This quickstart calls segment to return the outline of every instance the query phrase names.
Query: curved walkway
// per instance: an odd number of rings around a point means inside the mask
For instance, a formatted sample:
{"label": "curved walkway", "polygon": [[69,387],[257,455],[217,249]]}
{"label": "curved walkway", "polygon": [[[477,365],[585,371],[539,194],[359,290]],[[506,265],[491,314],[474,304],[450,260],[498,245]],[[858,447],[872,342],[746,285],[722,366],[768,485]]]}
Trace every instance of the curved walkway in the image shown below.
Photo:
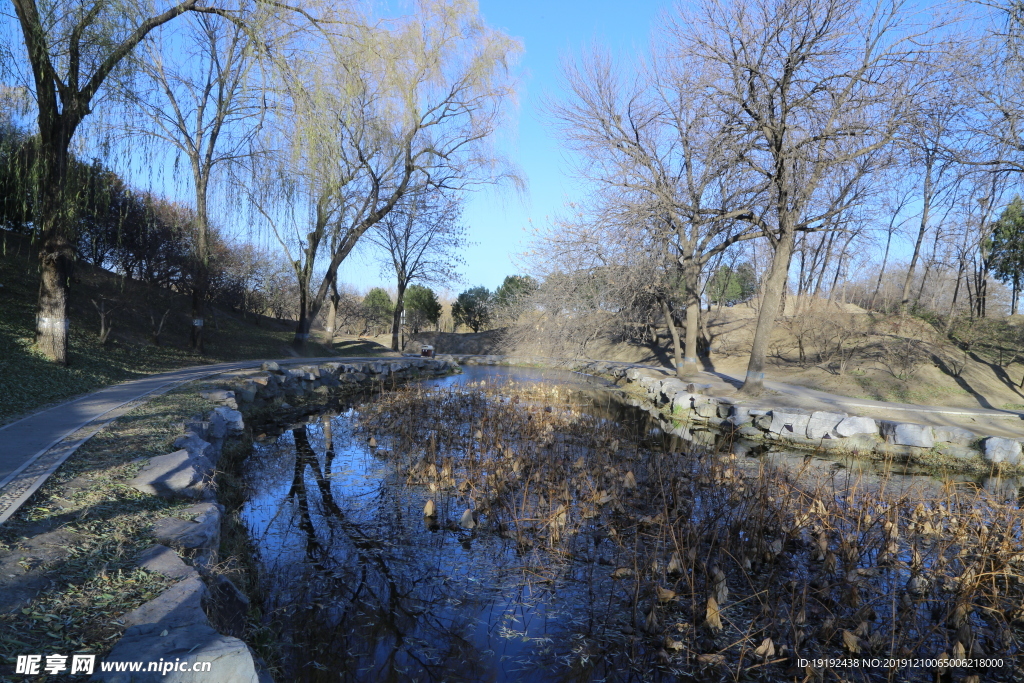
{"label": "curved walkway", "polygon": [[[6,521],[78,447],[110,422],[137,406],[183,383],[231,371],[259,367],[264,361],[252,360],[188,367],[110,386],[27,416],[0,428],[0,523]],[[322,358],[288,358],[277,360],[279,364],[299,364],[370,359],[361,359],[333,356]]]}

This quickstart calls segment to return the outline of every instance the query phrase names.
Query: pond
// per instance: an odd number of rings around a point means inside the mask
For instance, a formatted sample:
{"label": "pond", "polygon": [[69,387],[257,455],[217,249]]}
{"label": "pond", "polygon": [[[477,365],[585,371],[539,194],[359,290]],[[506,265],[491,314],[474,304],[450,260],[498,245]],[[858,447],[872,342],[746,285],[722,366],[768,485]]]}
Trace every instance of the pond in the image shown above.
{"label": "pond", "polygon": [[[908,524],[950,529],[952,505],[937,508],[937,494],[965,487],[985,491],[986,482],[951,483],[848,461],[781,453],[707,434],[681,440],[654,416],[626,401],[601,380],[563,371],[476,366],[458,374],[339,406],[256,443],[245,467],[249,497],[241,512],[257,554],[266,624],[275,633],[277,658],[287,681],[536,681],[730,679],[742,670],[746,678],[772,680],[793,667],[798,653],[858,654],[880,651],[883,639],[921,655],[958,651],[948,635],[923,622],[906,627],[908,615],[936,609],[931,595],[914,594],[894,607],[882,599],[907,594],[907,581],[924,575],[934,586],[937,564],[962,577],[970,562],[955,558],[965,539],[907,545]],[[1011,617],[995,624],[971,611],[952,628],[955,642],[976,654],[1018,648]],[[1015,484],[990,483],[990,528],[1017,524]],[[1009,575],[1000,581],[1003,595],[1020,591]],[[886,530],[886,522],[906,533],[901,538]]]}

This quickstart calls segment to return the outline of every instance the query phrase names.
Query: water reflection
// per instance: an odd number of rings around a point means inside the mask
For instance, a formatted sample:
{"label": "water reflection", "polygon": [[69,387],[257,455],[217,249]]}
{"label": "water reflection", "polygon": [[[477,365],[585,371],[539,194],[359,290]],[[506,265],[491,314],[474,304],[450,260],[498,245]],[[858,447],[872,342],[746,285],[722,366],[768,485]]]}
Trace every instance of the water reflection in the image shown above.
{"label": "water reflection", "polygon": [[[637,583],[612,580],[612,569],[622,566],[623,548],[610,541],[600,528],[586,528],[561,545],[558,553],[534,549],[496,528],[464,529],[458,522],[465,506],[454,492],[407,485],[407,472],[393,466],[382,446],[374,449],[356,429],[359,406],[294,425],[274,441],[257,445],[249,462],[252,497],[242,512],[258,550],[268,599],[263,609],[281,639],[286,680],[492,681],[676,680],[661,664],[659,646],[642,635],[648,609],[630,592]],[[838,482],[837,490],[868,474],[885,486],[937,485],[937,481],[907,473],[896,476],[860,468],[862,463],[788,453],[767,453],[755,444],[726,444],[713,432],[688,432],[689,440],[672,433],[676,427],[615,397],[600,384],[571,373],[528,371],[525,379],[544,379],[575,387],[569,401],[578,409],[636,436],[654,453],[693,450],[694,436],[754,465],[764,458],[797,470],[813,467]],[[429,382],[436,386],[496,380],[511,373],[505,368],[472,368],[464,375]],[[974,482],[1013,497],[1017,483]],[[714,651],[718,646],[704,633],[694,635],[699,651]],[[422,511],[428,496],[437,502],[437,519],[423,520]],[[700,506],[696,500],[677,503],[683,509]],[[695,577],[682,577],[693,593]]]}

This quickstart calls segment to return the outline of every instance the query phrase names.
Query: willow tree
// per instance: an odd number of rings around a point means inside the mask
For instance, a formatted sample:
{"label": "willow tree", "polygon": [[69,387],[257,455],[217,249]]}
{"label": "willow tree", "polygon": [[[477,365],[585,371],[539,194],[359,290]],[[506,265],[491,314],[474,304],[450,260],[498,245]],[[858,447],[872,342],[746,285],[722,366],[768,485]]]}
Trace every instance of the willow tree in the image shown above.
{"label": "willow tree", "polygon": [[74,259],[73,205],[67,182],[71,142],[82,123],[94,107],[109,77],[144,38],[157,28],[188,12],[202,8],[198,0],[160,5],[142,1],[118,0],[111,2],[71,0],[12,0],[32,77],[39,130],[32,179],[34,190],[34,227],[40,250],[40,281],[36,325],[36,344],[40,351],[57,363],[66,364],[68,335],[68,293]]}
{"label": "willow tree", "polygon": [[211,14],[198,14],[187,22],[187,31],[181,31],[170,40],[148,39],[131,62],[139,76],[122,94],[132,107],[146,114],[137,125],[132,117],[122,124],[136,143],[139,136],[150,136],[165,144],[187,161],[194,193],[196,230],[193,248],[191,346],[203,353],[203,324],[210,280],[210,224],[209,195],[215,172],[229,163],[242,161],[253,153],[252,142],[265,112],[264,99],[259,91],[247,87],[258,63],[250,36],[264,20],[253,15],[244,24]]}
{"label": "willow tree", "polygon": [[859,0],[704,0],[676,21],[673,32],[678,51],[699,62],[710,76],[707,96],[733,115],[732,133],[750,144],[743,161],[766,182],[768,189],[762,228],[774,252],[767,277],[742,392],[755,395],[763,389],[764,362],[787,283],[796,234],[802,229],[828,226],[829,222],[862,201],[863,181],[883,166],[886,150],[915,105],[916,85],[908,74],[928,57],[905,1],[868,3]]}
{"label": "willow tree", "polygon": [[[294,342],[299,347],[308,339],[309,329],[336,280],[339,267],[367,231],[387,216],[405,197],[426,195],[436,191],[459,192],[479,184],[519,180],[493,149],[493,137],[514,94],[508,66],[520,47],[514,40],[485,26],[473,1],[421,3],[411,16],[362,22],[352,21],[318,37],[316,50],[306,41],[289,53],[281,88],[287,93],[287,107],[275,114],[284,163],[267,178],[269,189],[257,204],[293,262],[300,289],[300,309]],[[319,286],[313,289],[313,275],[322,273]],[[317,267],[317,258],[323,254],[327,263]]]}

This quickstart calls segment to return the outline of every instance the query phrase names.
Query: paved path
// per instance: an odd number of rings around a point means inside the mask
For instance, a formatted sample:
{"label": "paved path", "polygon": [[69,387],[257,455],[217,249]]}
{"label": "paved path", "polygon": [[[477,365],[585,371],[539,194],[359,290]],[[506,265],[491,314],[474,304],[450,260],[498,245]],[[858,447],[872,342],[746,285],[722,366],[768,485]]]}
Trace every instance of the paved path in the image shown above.
{"label": "paved path", "polygon": [[[34,414],[0,427],[0,523],[4,522],[78,447],[110,421],[155,396],[186,382],[230,371],[259,367],[262,360],[223,363],[185,368],[107,387]],[[322,358],[289,358],[278,360],[279,364],[297,364],[339,361],[358,361],[366,359],[333,356]]]}

